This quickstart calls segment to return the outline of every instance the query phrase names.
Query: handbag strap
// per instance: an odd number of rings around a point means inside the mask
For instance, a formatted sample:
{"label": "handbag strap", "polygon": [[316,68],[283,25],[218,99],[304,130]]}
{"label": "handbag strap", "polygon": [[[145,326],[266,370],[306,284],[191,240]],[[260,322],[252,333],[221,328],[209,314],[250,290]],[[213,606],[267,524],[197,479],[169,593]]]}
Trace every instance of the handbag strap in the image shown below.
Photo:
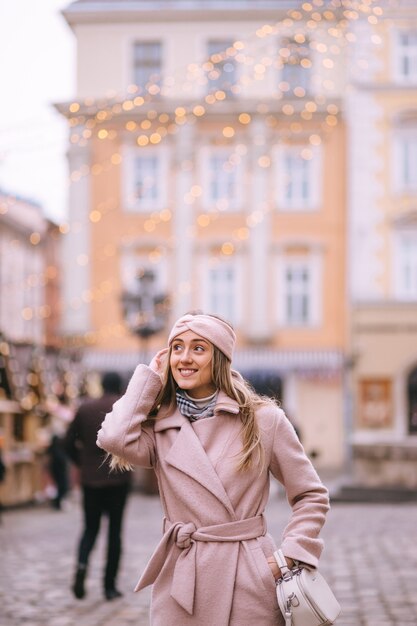
{"label": "handbag strap", "polygon": [[292,577],[292,573],[288,566],[284,555],[281,549],[278,549],[278,550],[274,552],[274,557],[280,569],[283,578],[289,575]]}
{"label": "handbag strap", "polygon": [[[288,567],[285,557],[281,549],[278,549],[273,555],[280,569],[283,580],[287,580],[291,579],[293,575],[292,571]],[[292,612],[291,601],[288,602],[287,598],[284,619],[285,617],[285,626],[292,626]]]}

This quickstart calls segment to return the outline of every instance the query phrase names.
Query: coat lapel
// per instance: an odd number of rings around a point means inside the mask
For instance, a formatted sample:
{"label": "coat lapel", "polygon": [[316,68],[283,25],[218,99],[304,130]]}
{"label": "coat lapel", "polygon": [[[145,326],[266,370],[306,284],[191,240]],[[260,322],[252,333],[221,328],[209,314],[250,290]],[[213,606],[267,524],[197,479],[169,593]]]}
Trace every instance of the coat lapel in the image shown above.
{"label": "coat lapel", "polygon": [[[198,437],[188,419],[181,414],[178,409],[173,414],[155,421],[154,428],[155,432],[160,432],[172,428],[180,428],[176,438],[165,458],[167,463],[184,473],[203,486],[223,504],[232,517],[232,520],[236,518],[233,507],[221,481],[209,459]],[[219,398],[215,408],[215,414],[225,411],[236,414],[240,411],[236,403],[223,394],[219,393]]]}
{"label": "coat lapel", "polygon": [[228,496],[202,445],[191,424],[186,420],[179,432],[165,459],[167,463],[189,476],[204,487],[218,499],[226,508],[234,520],[235,518],[235,513]]}

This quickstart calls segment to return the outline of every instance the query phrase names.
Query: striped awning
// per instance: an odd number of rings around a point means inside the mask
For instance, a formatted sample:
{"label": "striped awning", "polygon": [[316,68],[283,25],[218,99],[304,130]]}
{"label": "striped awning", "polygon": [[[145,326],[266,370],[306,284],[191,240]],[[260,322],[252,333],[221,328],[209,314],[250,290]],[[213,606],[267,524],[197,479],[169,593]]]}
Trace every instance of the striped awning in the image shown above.
{"label": "striped awning", "polygon": [[[255,347],[235,351],[233,367],[243,372],[256,372],[267,371],[281,374],[298,371],[325,372],[340,372],[344,364],[344,353],[338,350],[311,350],[307,351],[295,350],[291,351]],[[127,352],[86,350],[83,357],[83,364],[84,368],[101,372],[110,370],[122,372],[133,371],[138,363],[148,363],[153,355],[142,352]]]}
{"label": "striped awning", "polygon": [[323,351],[319,350],[301,351],[297,350],[291,351],[271,349],[250,348],[241,350],[236,352],[233,365],[236,369],[244,371],[261,371],[266,370],[281,373],[300,370],[323,371],[339,371],[343,366],[344,359],[342,351],[332,350]]}

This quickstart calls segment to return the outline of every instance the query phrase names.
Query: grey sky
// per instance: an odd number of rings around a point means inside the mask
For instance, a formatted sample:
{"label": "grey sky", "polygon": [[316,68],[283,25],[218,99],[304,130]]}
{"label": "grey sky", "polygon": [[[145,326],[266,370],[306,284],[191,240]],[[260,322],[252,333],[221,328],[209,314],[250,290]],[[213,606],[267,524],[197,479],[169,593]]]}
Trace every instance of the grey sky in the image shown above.
{"label": "grey sky", "polygon": [[69,0],[15,0],[0,2],[0,86],[2,96],[0,100],[0,189],[33,200],[41,204],[47,216],[57,221],[65,220],[68,175],[65,155],[67,144],[67,128],[65,122],[52,106],[52,102],[70,100],[75,94],[75,42],[71,31],[60,13],[60,9],[69,4]]}

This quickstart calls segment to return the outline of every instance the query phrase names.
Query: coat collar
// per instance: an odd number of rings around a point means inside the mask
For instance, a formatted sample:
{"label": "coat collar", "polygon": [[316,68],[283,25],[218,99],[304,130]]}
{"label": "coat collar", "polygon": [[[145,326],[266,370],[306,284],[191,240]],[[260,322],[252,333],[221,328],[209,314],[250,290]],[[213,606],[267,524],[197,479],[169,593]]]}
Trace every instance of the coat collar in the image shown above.
{"label": "coat collar", "polygon": [[172,414],[155,419],[153,427],[154,432],[161,432],[168,429],[173,428],[181,428],[184,423],[188,422],[188,419],[180,413],[177,407]]}
{"label": "coat collar", "polygon": [[[181,428],[184,423],[189,421],[186,417],[181,414],[177,408],[172,414],[158,418],[154,421],[154,431],[157,432],[172,428]],[[226,395],[223,391],[219,391],[216,404],[214,410],[214,414],[217,415],[221,413],[228,413],[234,415],[238,415],[240,410],[238,402]]]}
{"label": "coat collar", "polygon": [[219,391],[214,411],[215,415],[216,414],[223,412],[229,413],[233,415],[238,415],[240,411],[239,405],[237,401],[227,396],[225,392]]}

